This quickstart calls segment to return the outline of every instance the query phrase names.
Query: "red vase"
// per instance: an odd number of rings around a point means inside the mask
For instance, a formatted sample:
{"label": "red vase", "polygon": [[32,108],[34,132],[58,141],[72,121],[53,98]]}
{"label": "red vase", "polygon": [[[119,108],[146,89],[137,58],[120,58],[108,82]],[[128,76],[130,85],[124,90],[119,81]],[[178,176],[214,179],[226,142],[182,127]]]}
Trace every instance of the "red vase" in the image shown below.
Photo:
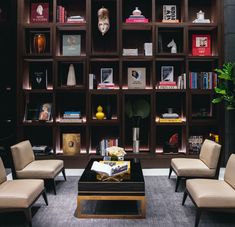
{"label": "red vase", "polygon": [[34,52],[37,53],[44,53],[46,46],[46,38],[44,34],[35,34],[34,37]]}

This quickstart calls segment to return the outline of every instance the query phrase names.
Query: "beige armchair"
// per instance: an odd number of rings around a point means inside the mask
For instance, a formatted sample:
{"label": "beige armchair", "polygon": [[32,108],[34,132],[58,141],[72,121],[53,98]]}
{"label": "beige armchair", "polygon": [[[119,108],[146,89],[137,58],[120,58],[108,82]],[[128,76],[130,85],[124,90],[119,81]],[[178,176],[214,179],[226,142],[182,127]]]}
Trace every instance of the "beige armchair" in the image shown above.
{"label": "beige armchair", "polygon": [[225,171],[224,180],[206,179],[191,179],[186,181],[186,189],[183,198],[182,205],[184,205],[186,199],[188,194],[195,205],[197,210],[196,215],[195,223],[195,227],[197,227],[199,223],[200,218],[202,210],[211,210],[224,211],[235,210],[235,154],[232,154],[229,159]]}
{"label": "beige armchair", "polygon": [[178,188],[181,179],[184,178],[188,179],[189,178],[218,178],[219,173],[220,161],[221,145],[213,141],[206,139],[203,143],[201,149],[199,157],[199,159],[185,158],[173,158],[171,161],[168,178],[170,178],[172,171],[174,171],[177,177],[175,191],[176,192]]}
{"label": "beige armchair", "polygon": [[47,197],[45,192],[43,180],[37,179],[31,180],[33,179],[19,180],[9,180],[7,181],[5,169],[2,161],[0,157],[0,212],[22,211],[24,212],[28,222],[31,227],[32,216],[31,213],[31,208],[34,203],[39,197],[42,194],[46,204],[48,205]]}
{"label": "beige armchair", "polygon": [[64,168],[64,164],[62,160],[35,160],[35,157],[30,143],[28,140],[19,143],[13,146],[11,146],[12,157],[15,170],[16,178],[25,179],[44,179],[44,181],[48,181],[52,182],[54,192],[56,195],[55,178],[57,176],[61,171],[66,181],[66,177]]}

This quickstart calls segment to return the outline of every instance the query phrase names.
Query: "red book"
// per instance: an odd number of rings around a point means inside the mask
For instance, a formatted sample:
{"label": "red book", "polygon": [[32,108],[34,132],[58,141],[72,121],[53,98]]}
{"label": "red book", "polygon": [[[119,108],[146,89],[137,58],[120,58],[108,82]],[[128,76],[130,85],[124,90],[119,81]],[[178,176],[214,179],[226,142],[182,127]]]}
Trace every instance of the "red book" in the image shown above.
{"label": "red book", "polygon": [[195,56],[211,56],[211,36],[208,34],[203,34],[201,35],[197,34],[193,34],[192,37],[192,55]]}
{"label": "red book", "polygon": [[30,22],[33,23],[48,23],[49,21],[49,3],[42,3],[38,2],[40,3],[31,3],[31,11]]}
{"label": "red book", "polygon": [[149,21],[149,19],[145,18],[127,18],[126,21],[126,23],[148,23]]}
{"label": "red book", "polygon": [[176,82],[174,81],[160,81],[159,84],[161,86],[176,86]]}

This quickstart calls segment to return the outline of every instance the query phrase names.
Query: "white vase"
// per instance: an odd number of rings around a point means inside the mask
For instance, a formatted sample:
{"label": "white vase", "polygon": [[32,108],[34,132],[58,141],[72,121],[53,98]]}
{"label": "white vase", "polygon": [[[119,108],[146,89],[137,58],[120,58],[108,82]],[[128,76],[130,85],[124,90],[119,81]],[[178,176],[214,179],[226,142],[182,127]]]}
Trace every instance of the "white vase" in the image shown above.
{"label": "white vase", "polygon": [[75,72],[74,65],[72,64],[70,64],[69,67],[67,79],[67,86],[74,86],[76,85],[76,81]]}

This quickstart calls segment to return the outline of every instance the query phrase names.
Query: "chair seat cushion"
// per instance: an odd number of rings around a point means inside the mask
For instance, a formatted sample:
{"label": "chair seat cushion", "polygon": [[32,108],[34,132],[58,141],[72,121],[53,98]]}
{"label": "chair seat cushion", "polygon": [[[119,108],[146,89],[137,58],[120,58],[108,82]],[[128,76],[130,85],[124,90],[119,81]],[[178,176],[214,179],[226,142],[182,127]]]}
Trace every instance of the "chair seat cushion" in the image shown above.
{"label": "chair seat cushion", "polygon": [[214,177],[215,175],[216,170],[214,169],[210,169],[206,166],[204,162],[203,162],[199,159],[180,158],[173,158],[171,161],[171,166],[174,170],[178,176],[193,177]]}
{"label": "chair seat cushion", "polygon": [[190,179],[186,181],[186,187],[189,193],[199,208],[235,208],[235,190],[228,184],[224,181],[223,180],[203,179]]}
{"label": "chair seat cushion", "polygon": [[43,180],[37,179],[33,180],[27,179],[25,180],[9,180],[5,182],[0,185],[0,208],[25,208],[29,207],[40,194],[44,189],[44,184]]}
{"label": "chair seat cushion", "polygon": [[49,179],[53,178],[60,172],[63,167],[63,161],[61,160],[36,160],[38,161],[34,161],[29,164],[22,170],[16,172],[18,178],[28,178],[45,179]]}

